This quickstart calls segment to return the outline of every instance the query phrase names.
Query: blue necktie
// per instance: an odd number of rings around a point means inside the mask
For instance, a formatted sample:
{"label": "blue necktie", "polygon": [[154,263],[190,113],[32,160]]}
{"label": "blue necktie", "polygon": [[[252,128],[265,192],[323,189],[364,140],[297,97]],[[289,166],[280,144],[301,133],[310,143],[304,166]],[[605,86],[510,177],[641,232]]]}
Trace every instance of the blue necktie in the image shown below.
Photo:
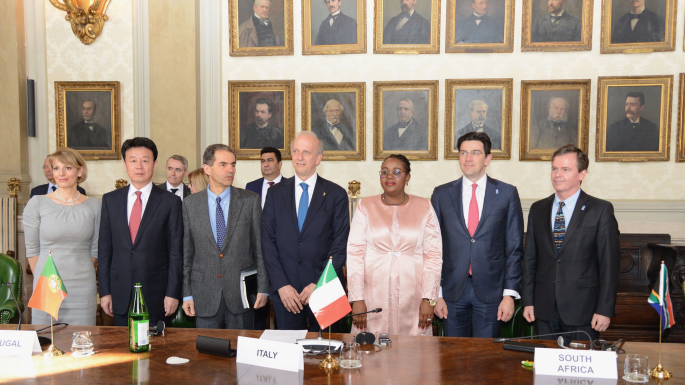
{"label": "blue necktie", "polygon": [[301,232],[307,214],[309,201],[308,190],[308,185],[303,182],[299,184],[303,188],[303,192],[300,198],[299,204],[298,219],[298,227]]}
{"label": "blue necktie", "polygon": [[220,204],[221,202],[221,198],[217,196],[216,201],[217,205],[216,210],[216,220],[217,240],[217,244],[220,250],[223,250],[224,239],[226,231],[226,225],[222,208]]}
{"label": "blue necktie", "polygon": [[560,252],[563,242],[565,235],[566,228],[565,227],[565,221],[564,214],[562,209],[566,203],[562,202],[559,202],[559,208],[555,216],[555,220],[553,232],[554,241],[555,243],[557,252]]}

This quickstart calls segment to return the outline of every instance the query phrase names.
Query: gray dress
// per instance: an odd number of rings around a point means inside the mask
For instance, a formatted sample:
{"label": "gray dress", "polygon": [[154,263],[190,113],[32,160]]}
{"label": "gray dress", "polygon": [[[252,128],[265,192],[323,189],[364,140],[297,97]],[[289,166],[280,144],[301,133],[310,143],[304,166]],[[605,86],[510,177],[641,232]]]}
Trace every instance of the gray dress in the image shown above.
{"label": "gray dress", "polygon": [[[33,289],[48,258],[49,250],[52,250],[53,260],[62,279],[68,294],[60,306],[58,317],[58,322],[65,322],[71,325],[96,325],[96,280],[95,271],[91,258],[98,258],[98,244],[101,209],[101,200],[89,198],[79,205],[67,206],[56,203],[46,196],[34,196],[27,204],[23,212],[26,252],[28,257],[39,256],[34,274]],[[50,315],[40,310],[32,309],[32,324],[50,324]]]}

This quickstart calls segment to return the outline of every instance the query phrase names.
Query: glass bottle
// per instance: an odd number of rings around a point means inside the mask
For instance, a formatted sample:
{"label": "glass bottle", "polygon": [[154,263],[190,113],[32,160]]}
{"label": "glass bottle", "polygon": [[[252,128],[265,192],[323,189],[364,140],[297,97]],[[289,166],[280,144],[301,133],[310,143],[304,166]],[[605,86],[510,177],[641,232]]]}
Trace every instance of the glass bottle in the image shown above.
{"label": "glass bottle", "polygon": [[128,318],[129,344],[129,351],[136,353],[140,353],[149,351],[149,337],[148,333],[149,327],[149,316],[147,307],[144,300],[140,283],[136,283],[134,287],[134,295],[129,310]]}

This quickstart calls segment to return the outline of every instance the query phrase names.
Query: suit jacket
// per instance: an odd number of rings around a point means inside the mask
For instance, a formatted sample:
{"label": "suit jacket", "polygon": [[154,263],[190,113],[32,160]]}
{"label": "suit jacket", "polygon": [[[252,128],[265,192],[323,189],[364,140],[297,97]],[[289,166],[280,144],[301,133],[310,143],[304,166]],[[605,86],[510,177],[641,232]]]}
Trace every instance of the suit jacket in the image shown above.
{"label": "suit jacket", "polygon": [[392,151],[399,150],[428,150],[428,134],[427,130],[419,125],[416,120],[413,119],[400,138],[398,129],[405,124],[399,122],[389,128],[384,129],[383,138],[383,149]]}
{"label": "suit jacket", "polygon": [[260,198],[254,193],[231,186],[229,210],[223,248],[219,249],[211,229],[207,191],[192,195],[183,201],[183,222],[184,226],[183,247],[183,297],[192,296],[197,316],[210,318],[219,310],[222,291],[224,295],[226,306],[232,314],[240,314],[250,310],[243,308],[240,288],[241,282],[240,277],[241,271],[257,269],[258,292],[267,293],[269,285],[261,250],[261,220],[262,214]]}
{"label": "suit jacket", "polygon": [[430,22],[416,12],[415,10],[413,14],[400,30],[396,31],[395,29],[397,25],[403,17],[401,14],[392,18],[385,27],[383,33],[383,44],[430,44],[431,29]]}
{"label": "suit jacket", "polygon": [[357,44],[357,21],[341,12],[335,17],[335,21],[331,27],[330,22],[331,17],[330,15],[321,22],[314,45],[329,45],[352,44]]}
{"label": "suit jacket", "polygon": [[[73,126],[68,130],[67,141],[67,146],[74,149],[111,149],[111,138],[107,129],[96,123],[90,124],[86,124],[83,120]],[[93,131],[90,130],[89,126],[93,126]]]}
{"label": "suit jacket", "polygon": [[631,26],[630,12],[626,14],[617,20],[612,32],[611,39],[611,44],[624,43],[651,42],[661,42],[665,41],[665,34],[664,30],[665,24],[663,19],[653,12],[646,9],[639,15],[639,19],[633,30]]}
{"label": "suit jacket", "polygon": [[[248,183],[247,184],[245,188],[247,190],[255,193],[261,197],[261,195],[263,188],[263,183],[264,179],[263,177],[256,180],[252,181]],[[260,203],[260,208],[261,206],[261,201]]]}
{"label": "suit jacket", "polygon": [[555,25],[552,24],[551,14],[548,14],[543,17],[536,19],[533,25],[531,37],[531,42],[581,42],[582,24],[581,19],[571,15],[565,11]]}
{"label": "suit jacket", "polygon": [[318,138],[323,142],[325,151],[356,151],[355,142],[355,135],[353,130],[347,125],[341,122],[336,125],[338,129],[343,135],[343,139],[339,144],[325,122],[323,125],[314,127],[312,131],[316,133]]}
{"label": "suit jacket", "polygon": [[468,17],[455,23],[455,43],[503,43],[504,33],[502,25],[491,17],[487,15],[485,15],[480,18],[481,22],[477,24],[475,15],[472,14]]}
{"label": "suit jacket", "polygon": [[183,228],[181,200],[166,191],[153,185],[141,221],[134,243],[132,245],[127,218],[127,201],[129,186],[123,187],[103,195],[98,250],[98,265],[99,293],[101,297],[108,295],[112,295],[113,313],[121,315],[127,314],[135,283],[141,283],[151,322],[164,318],[164,296],[181,300],[181,293],[183,274]]}
{"label": "suit jacket", "polygon": [[[239,25],[239,48],[254,47],[259,47],[259,41],[257,31],[253,20],[253,16],[250,16],[249,18]],[[284,45],[279,36],[274,33],[276,41],[276,46],[282,46]]]}
{"label": "suit jacket", "polygon": [[563,122],[560,129],[555,128],[553,122],[548,119],[540,119],[535,127],[535,129],[531,130],[530,149],[556,149],[564,145],[571,143],[577,146],[579,145],[578,138],[578,130],[576,126],[567,122]]}
{"label": "suit jacket", "polygon": [[634,128],[628,117],[612,124],[607,131],[606,144],[606,151],[659,151],[659,126],[641,116],[639,122]]}
{"label": "suit jacket", "polygon": [[[491,128],[484,124],[483,125],[483,132],[487,134],[491,141],[491,149],[502,149],[501,140],[501,132]],[[458,139],[462,136],[469,132],[474,132],[475,130],[471,122],[456,132],[455,138],[455,149],[458,149],[457,144]]]}
{"label": "suit jacket", "polygon": [[[49,184],[44,184],[33,188],[30,193],[30,197],[32,197],[36,195],[45,195],[49,193],[48,190]],[[82,195],[87,195],[85,190],[81,187],[77,185],[77,189]]]}
{"label": "suit jacket", "polygon": [[447,301],[457,301],[462,294],[469,274],[470,265],[473,273],[472,281],[478,299],[486,303],[499,303],[502,299],[504,289],[520,291],[523,231],[523,215],[519,197],[516,187],[492,178],[488,177],[482,212],[477,229],[473,237],[469,234],[464,217],[462,203],[462,178],[435,188],[431,200],[440,224],[443,246],[442,282],[443,296]]}
{"label": "suit jacket", "polygon": [[590,325],[594,313],[609,317],[615,316],[615,309],[621,253],[618,226],[611,203],[591,196],[581,190],[559,254],[557,253],[552,233],[551,217],[554,199],[554,195],[536,202],[531,206],[529,214],[523,270],[522,306],[534,306],[535,317],[545,321],[550,320],[555,301],[562,321],[567,325],[580,326]]}
{"label": "suit jacket", "polygon": [[[191,195],[191,193],[189,187],[183,183],[182,182],[183,193],[183,197],[184,199],[190,195]],[[167,188],[166,182],[164,183],[158,184],[157,187],[170,192]]]}
{"label": "suit jacket", "polygon": [[312,283],[317,283],[331,255],[333,259],[333,265],[339,278],[344,281],[342,269],[346,261],[349,226],[348,198],[345,190],[336,184],[318,175],[313,194],[302,229],[299,232],[295,200],[295,177],[286,179],[270,188],[267,196],[262,218],[262,251],[271,286],[271,300],[280,301],[277,290],[284,286],[290,285],[299,292]]}
{"label": "suit jacket", "polygon": [[258,130],[255,122],[251,122],[240,132],[241,146],[242,149],[261,149],[269,146],[281,149],[284,148],[284,135],[283,130],[268,123],[265,127]]}

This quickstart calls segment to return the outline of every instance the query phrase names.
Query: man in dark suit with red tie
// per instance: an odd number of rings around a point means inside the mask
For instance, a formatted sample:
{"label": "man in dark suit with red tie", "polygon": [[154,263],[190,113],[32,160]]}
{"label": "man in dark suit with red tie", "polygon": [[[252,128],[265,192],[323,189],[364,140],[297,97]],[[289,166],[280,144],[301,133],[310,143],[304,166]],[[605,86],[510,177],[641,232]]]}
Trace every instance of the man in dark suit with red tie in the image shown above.
{"label": "man in dark suit with red tie", "polygon": [[487,176],[485,169],[492,159],[490,138],[485,133],[469,132],[458,139],[459,163],[464,176],[457,180],[438,187],[434,190],[431,200],[440,224],[443,243],[443,260],[441,290],[434,312],[437,316],[444,319],[445,335],[452,337],[467,337],[494,338],[500,335],[500,321],[508,322],[514,312],[514,298],[518,298],[520,289],[523,231],[523,214],[517,189],[513,186]]}
{"label": "man in dark suit with red tie", "polygon": [[[611,203],[591,196],[581,190],[581,183],[586,175],[589,162],[587,155],[574,145],[569,144],[557,149],[553,154],[551,180],[556,193],[531,205],[529,215],[523,269],[522,299],[525,320],[536,323],[538,335],[572,331],[586,331],[594,340],[609,327],[610,317],[614,317],[620,265],[620,243],[618,226]],[[573,339],[588,339],[584,333],[573,334]]]}
{"label": "man in dark suit with red tie", "polygon": [[127,315],[135,283],[141,283],[144,297],[148,308],[150,323],[154,325],[161,319],[168,325],[180,302],[183,277],[183,237],[182,204],[180,199],[153,184],[152,177],[157,165],[157,148],[153,141],[147,138],[138,137],[124,141],[121,151],[126,170],[131,182],[129,186],[118,189],[103,196],[98,250],[99,259],[98,274],[102,309],[115,320],[116,326],[127,326]]}
{"label": "man in dark suit with red tie", "polygon": [[270,293],[279,329],[320,331],[320,327],[308,305],[310,297],[330,257],[339,278],[343,278],[342,270],[347,257],[347,240],[349,233],[349,221],[348,200],[346,192],[342,187],[319,176],[315,170],[323,157],[323,145],[312,131],[301,131],[291,145],[292,160],[296,175],[270,188],[262,216],[262,253],[271,285]]}

